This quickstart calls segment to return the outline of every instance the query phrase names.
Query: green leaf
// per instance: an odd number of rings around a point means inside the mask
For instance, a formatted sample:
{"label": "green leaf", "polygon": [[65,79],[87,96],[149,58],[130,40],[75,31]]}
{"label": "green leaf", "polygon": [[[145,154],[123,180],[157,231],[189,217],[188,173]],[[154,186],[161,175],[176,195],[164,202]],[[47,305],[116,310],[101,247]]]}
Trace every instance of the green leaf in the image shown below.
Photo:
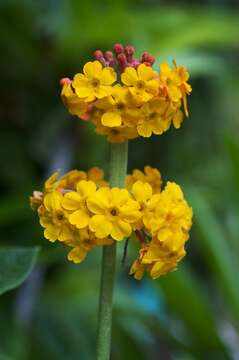
{"label": "green leaf", "polygon": [[8,248],[0,249],[0,295],[7,291],[13,289],[17,287],[28,277],[31,272],[36,261],[39,249],[38,247],[28,248],[18,248],[14,247],[12,248]]}

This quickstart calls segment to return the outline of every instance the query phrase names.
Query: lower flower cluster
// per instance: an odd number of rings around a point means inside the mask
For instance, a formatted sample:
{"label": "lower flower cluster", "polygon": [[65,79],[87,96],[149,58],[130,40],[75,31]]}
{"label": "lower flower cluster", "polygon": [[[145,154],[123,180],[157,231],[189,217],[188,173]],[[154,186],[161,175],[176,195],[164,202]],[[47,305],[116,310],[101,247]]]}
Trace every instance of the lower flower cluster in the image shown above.
{"label": "lower flower cluster", "polygon": [[127,176],[125,188],[110,187],[104,179],[104,172],[98,168],[93,168],[86,172],[75,170],[71,171],[59,178],[58,172],[54,173],[46,182],[42,193],[36,190],[31,198],[31,205],[38,213],[41,225],[44,229],[44,237],[52,242],[59,241],[72,248],[68,255],[68,259],[79,264],[86,256],[88,252],[96,246],[110,245],[115,241],[120,241],[129,238],[140,245],[139,256],[132,266],[130,272],[137,279],[141,279],[145,271],[148,271],[153,279],[176,268],[177,264],[185,254],[184,244],[188,239],[192,221],[192,210],[188,205],[179,186],[175,183],[169,181],[161,191],[161,175],[157,169],[146,166],[143,172],[135,169],[132,174]]}

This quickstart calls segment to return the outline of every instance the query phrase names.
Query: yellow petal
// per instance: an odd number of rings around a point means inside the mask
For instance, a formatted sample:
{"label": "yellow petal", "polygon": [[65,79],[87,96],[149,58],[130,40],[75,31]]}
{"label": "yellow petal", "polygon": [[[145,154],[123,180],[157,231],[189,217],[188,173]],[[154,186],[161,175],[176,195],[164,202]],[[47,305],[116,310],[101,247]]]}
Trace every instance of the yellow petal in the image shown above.
{"label": "yellow petal", "polygon": [[94,78],[100,78],[100,77],[102,73],[102,65],[99,61],[96,61],[92,62],[87,62],[84,66],[83,71],[86,76],[91,79]]}
{"label": "yellow petal", "polygon": [[89,223],[89,227],[91,231],[95,232],[96,236],[97,237],[101,239],[106,237],[110,234],[112,229],[112,225],[111,222],[109,222],[106,216],[102,215],[96,215],[91,218]]}
{"label": "yellow petal", "polygon": [[60,230],[60,232],[58,238],[59,241],[68,241],[72,240],[73,235],[71,230],[70,229],[68,225],[63,225]]}
{"label": "yellow petal", "polygon": [[135,69],[131,67],[127,67],[124,72],[121,76],[122,83],[128,86],[134,86],[138,79],[138,77],[137,73]]}
{"label": "yellow petal", "polygon": [[90,211],[96,214],[104,214],[108,209],[110,205],[111,192],[109,188],[101,188],[91,197],[87,200],[87,206]]}
{"label": "yellow petal", "polygon": [[145,201],[150,198],[151,198],[152,194],[152,188],[150,184],[148,183],[143,183],[142,181],[138,181],[134,183],[132,187],[132,192],[137,201]]}
{"label": "yellow petal", "polygon": [[126,237],[129,237],[132,231],[132,230],[131,226],[127,223],[118,218],[113,224],[110,234],[114,240],[122,240]]}
{"label": "yellow petal", "polygon": [[90,218],[86,211],[80,209],[76,211],[69,216],[69,220],[70,224],[74,225],[77,227],[75,228],[81,229],[87,226],[88,226]]}
{"label": "yellow petal", "polygon": [[181,124],[183,120],[183,112],[180,110],[178,110],[175,114],[173,118],[173,124],[176,129],[180,128]]}
{"label": "yellow petal", "polygon": [[140,64],[137,69],[138,74],[140,79],[143,79],[141,80],[147,81],[153,79],[156,75],[152,68],[149,66],[144,65],[146,64]]}
{"label": "yellow petal", "polygon": [[53,242],[57,240],[60,232],[60,228],[51,224],[52,225],[48,225],[46,229],[45,227],[44,233],[44,237],[50,241]]}
{"label": "yellow petal", "polygon": [[62,205],[64,209],[73,211],[79,209],[82,205],[82,196],[79,194],[75,192],[68,192],[70,193],[66,193],[63,198]]}
{"label": "yellow petal", "polygon": [[67,257],[68,259],[69,260],[74,262],[75,263],[81,263],[85,258],[87,254],[87,253],[84,248],[79,247],[75,247],[69,252]]}
{"label": "yellow petal", "polygon": [[104,68],[101,75],[101,83],[105,85],[110,85],[114,83],[117,79],[117,75],[113,68],[111,67],[106,67],[108,68]]}
{"label": "yellow petal", "polygon": [[44,197],[44,205],[47,210],[51,212],[52,211],[58,210],[61,209],[61,204],[63,197],[64,196],[60,193],[56,191],[49,193]]}
{"label": "yellow petal", "polygon": [[87,181],[83,180],[77,183],[77,191],[82,197],[86,197],[91,195],[92,194],[96,191],[96,184],[92,181]]}
{"label": "yellow petal", "polygon": [[139,135],[143,137],[150,137],[152,134],[152,129],[150,125],[145,121],[143,122],[139,124],[138,123],[137,130]]}
{"label": "yellow petal", "polygon": [[105,112],[101,118],[101,121],[104,126],[113,127],[117,127],[121,125],[122,121],[121,115],[117,112]]}

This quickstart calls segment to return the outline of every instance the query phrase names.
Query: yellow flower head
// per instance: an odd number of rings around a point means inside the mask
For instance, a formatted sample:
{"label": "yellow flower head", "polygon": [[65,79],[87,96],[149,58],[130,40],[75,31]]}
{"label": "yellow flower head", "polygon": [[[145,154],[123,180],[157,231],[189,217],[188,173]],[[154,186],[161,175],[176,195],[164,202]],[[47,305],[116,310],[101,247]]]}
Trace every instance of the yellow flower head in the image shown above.
{"label": "yellow flower head", "polygon": [[89,223],[90,230],[94,232],[97,238],[104,238],[110,235],[115,240],[122,240],[126,237],[129,237],[132,231],[132,223],[133,223],[140,219],[139,204],[133,200],[126,189],[112,188],[113,189],[105,188],[101,188],[92,196],[87,201],[88,209],[94,214]]}
{"label": "yellow flower head", "polygon": [[72,85],[75,90],[77,96],[83,99],[88,102],[94,101],[96,98],[99,99],[111,95],[112,91],[112,84],[116,81],[117,77],[116,73],[112,67],[103,68],[102,64],[98,61],[94,61],[92,62],[87,62],[84,66],[83,70],[83,74],[79,73],[75,75],[73,80]]}
{"label": "yellow flower head", "polygon": [[132,67],[127,67],[124,72],[121,76],[121,79],[124,85],[126,85],[133,96],[145,102],[151,99],[155,94],[156,96],[158,91],[159,85],[156,79],[157,74],[153,70],[150,66],[146,66],[145,64],[140,64],[136,69]]}
{"label": "yellow flower head", "polygon": [[148,137],[154,135],[160,135],[167,131],[172,125],[177,129],[181,127],[183,116],[182,105],[185,113],[188,117],[187,97],[191,92],[191,87],[188,82],[189,74],[184,66],[179,66],[173,61],[174,66],[164,63],[160,65],[160,72],[156,71],[152,68],[155,58],[145,51],[139,59],[134,57],[134,48],[130,46],[125,47],[121,44],[115,44],[113,51],[104,52],[97,50],[94,54],[96,60],[88,62],[83,66],[83,73],[77,73],[72,80],[64,77],[60,82],[62,86],[61,96],[70,113],[77,116],[82,120],[92,121],[96,128],[96,133],[105,136],[110,143],[119,143],[139,137]]}

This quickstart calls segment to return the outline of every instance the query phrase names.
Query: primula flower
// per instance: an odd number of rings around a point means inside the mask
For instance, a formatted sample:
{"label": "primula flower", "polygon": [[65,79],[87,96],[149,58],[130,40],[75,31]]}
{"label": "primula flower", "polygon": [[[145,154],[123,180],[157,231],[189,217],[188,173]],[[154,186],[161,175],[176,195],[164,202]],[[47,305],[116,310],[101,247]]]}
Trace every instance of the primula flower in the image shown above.
{"label": "primula flower", "polygon": [[70,79],[68,80],[70,81],[65,81],[62,88],[61,94],[62,100],[65,105],[68,109],[71,115],[75,115],[81,118],[83,118],[87,111],[87,104],[74,93],[72,87],[72,83]]}
{"label": "primula flower", "polygon": [[68,244],[69,246],[73,246],[73,248],[68,254],[67,258],[75,263],[79,263],[83,261],[85,258],[88,252],[94,248],[96,246],[98,246],[111,245],[113,241],[109,238],[98,239],[93,232],[91,232],[88,228],[84,228],[84,229],[79,230],[79,236],[72,241],[71,240]]}
{"label": "primula flower", "polygon": [[53,242],[57,240],[62,241],[66,241],[74,238],[74,230],[71,226],[68,221],[68,213],[62,206],[63,195],[57,191],[53,191],[47,194],[46,194],[43,201],[43,205],[38,208],[38,212],[40,219],[40,224],[45,228],[44,233],[44,237],[49,240]]}
{"label": "primula flower", "polygon": [[159,86],[158,82],[156,78],[157,75],[151,67],[144,64],[141,64],[135,69],[131,67],[127,67],[121,77],[123,84],[130,88],[129,90],[133,96],[145,102],[152,98],[153,96],[157,94]]}
{"label": "primula flower", "polygon": [[123,240],[123,238],[130,236],[132,229],[131,224],[139,220],[141,215],[139,211],[139,204],[130,197],[130,195],[126,189],[112,188],[113,189],[105,188],[101,188],[92,196],[87,201],[87,205],[90,211],[95,214],[90,220],[89,227],[91,231],[95,232],[96,237],[103,238],[110,235],[114,240]]}
{"label": "primula flower", "polygon": [[126,176],[126,186],[128,190],[131,190],[134,183],[139,180],[144,183],[146,182],[150,184],[152,188],[153,193],[154,193],[160,192],[162,181],[161,172],[160,174],[159,170],[150,166],[145,166],[144,168],[144,172],[141,171],[137,169],[133,170],[132,174]]}
{"label": "primula flower", "polygon": [[178,262],[185,256],[185,251],[183,246],[178,251],[172,252],[166,251],[157,244],[154,243],[154,240],[152,240],[149,245],[145,245],[140,251],[139,257],[133,264],[130,270],[130,274],[134,275],[135,279],[139,280],[143,277],[145,270],[149,271],[151,278],[155,279],[168,272],[175,270]]}
{"label": "primula flower", "polygon": [[155,99],[143,105],[141,109],[140,108],[140,113],[138,122],[137,127],[138,134],[144,137],[150,137],[153,133],[157,135],[161,134],[166,131],[170,127],[171,123],[170,113],[170,108],[169,104],[164,101],[159,100]]}
{"label": "primula flower", "polygon": [[72,213],[69,216],[69,220],[70,224],[75,225],[77,229],[81,229],[88,226],[90,219],[90,215],[86,205],[86,201],[88,197],[95,193],[96,189],[96,185],[95,182],[82,180],[78,182],[76,188],[77,192],[70,192],[66,193],[62,202],[62,207]]}
{"label": "primula flower", "polygon": [[79,98],[83,98],[86,102],[90,102],[98,98],[100,99],[106,96],[109,96],[112,92],[112,84],[117,80],[117,76],[113,68],[109,67],[103,68],[102,64],[98,61],[92,62],[87,62],[84,66],[83,70],[84,74],[80,73],[76,74],[73,80],[72,85],[76,93]]}
{"label": "primula flower", "polygon": [[113,143],[121,143],[127,140],[132,139],[138,137],[137,129],[128,126],[112,127],[104,126],[100,124],[98,124],[95,130],[97,134],[104,135],[106,136],[108,142]]}
{"label": "primula flower", "polygon": [[104,111],[101,118],[101,122],[104,126],[113,127],[118,127],[122,125],[124,116],[125,117],[127,117],[127,113],[129,106],[129,100],[128,91],[127,89],[120,86],[119,86],[114,87],[114,88],[111,96],[104,99],[98,100],[96,103],[96,107]]}

